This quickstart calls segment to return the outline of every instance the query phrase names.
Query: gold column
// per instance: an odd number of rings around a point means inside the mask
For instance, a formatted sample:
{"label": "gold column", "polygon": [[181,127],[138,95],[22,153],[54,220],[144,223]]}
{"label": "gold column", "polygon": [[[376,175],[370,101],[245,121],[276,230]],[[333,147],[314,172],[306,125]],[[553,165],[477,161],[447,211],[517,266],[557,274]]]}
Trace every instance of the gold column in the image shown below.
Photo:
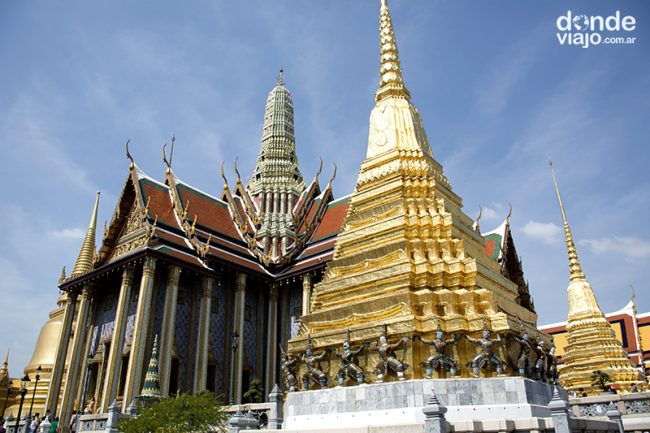
{"label": "gold column", "polygon": [[66,364],[67,355],[74,318],[77,299],[77,293],[68,292],[63,317],[63,328],[59,337],[55,361],[53,367],[52,377],[48,391],[47,403],[45,407],[49,409],[52,413],[56,413],[59,399],[63,376]]}
{"label": "gold column", "polygon": [[302,306],[302,316],[310,313],[311,294],[312,286],[312,278],[311,274],[305,274],[303,277],[303,283]]}
{"label": "gold column", "polygon": [[79,306],[79,310],[76,321],[73,339],[71,356],[70,357],[63,390],[63,396],[61,405],[60,416],[62,425],[66,427],[72,412],[79,378],[84,375],[81,364],[83,359],[85,359],[84,352],[90,307],[92,287],[86,284],[83,289]]}
{"label": "gold column", "polygon": [[175,323],[179,278],[180,278],[181,268],[175,265],[171,265],[168,270],[163,319],[161,330],[159,366],[161,386],[161,395],[166,398],[169,393],[170,370],[174,341]]}
{"label": "gold column", "polygon": [[196,349],[196,361],[194,379],[194,385],[193,392],[196,393],[206,390],[208,353],[209,343],[210,315],[213,279],[205,276],[202,281],[202,293],[199,310],[199,324]]}
{"label": "gold column", "polygon": [[234,387],[235,391],[234,395],[236,404],[241,404],[242,392],[242,379],[244,356],[244,327],[245,319],[244,315],[245,309],[246,285],[246,274],[241,273],[237,273],[236,278],[235,310],[234,321],[234,327],[239,336],[239,343],[236,350],[235,359],[235,374]]}
{"label": "gold column", "polygon": [[271,391],[276,382],[276,374],[277,348],[278,344],[277,339],[277,324],[278,302],[278,289],[277,284],[273,283],[270,287],[269,293],[268,314],[267,354],[266,355],[266,374],[265,395],[268,395]]}
{"label": "gold column", "polygon": [[128,265],[123,269],[122,278],[111,341],[107,363],[100,409],[102,413],[106,413],[109,407],[116,397],[120,375],[120,371],[122,364],[122,354],[129,308],[133,284],[134,270],[134,265]]}
{"label": "gold column", "polygon": [[156,259],[151,257],[147,257],[144,262],[137,307],[133,330],[133,335],[131,345],[131,349],[127,371],[123,402],[123,411],[126,411],[132,400],[138,395],[142,380],[142,373],[145,362],[145,348],[147,336],[146,333],[150,316],[154,277],[156,264]]}

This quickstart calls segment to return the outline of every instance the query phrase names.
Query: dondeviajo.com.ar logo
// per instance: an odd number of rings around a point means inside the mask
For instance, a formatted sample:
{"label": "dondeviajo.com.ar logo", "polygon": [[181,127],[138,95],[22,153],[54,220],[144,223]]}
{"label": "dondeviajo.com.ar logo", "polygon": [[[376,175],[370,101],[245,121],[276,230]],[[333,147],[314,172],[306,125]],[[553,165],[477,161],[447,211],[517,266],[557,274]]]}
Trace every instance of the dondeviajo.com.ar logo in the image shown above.
{"label": "dondeviajo.com.ar logo", "polygon": [[556,35],[559,43],[562,45],[575,46],[586,48],[597,45],[605,44],[622,45],[635,44],[637,37],[632,35],[636,28],[636,18],[630,15],[622,16],[618,9],[614,14],[607,16],[589,16],[585,14],[576,14],[570,10],[565,14],[559,16],[556,21],[556,26],[558,31]]}

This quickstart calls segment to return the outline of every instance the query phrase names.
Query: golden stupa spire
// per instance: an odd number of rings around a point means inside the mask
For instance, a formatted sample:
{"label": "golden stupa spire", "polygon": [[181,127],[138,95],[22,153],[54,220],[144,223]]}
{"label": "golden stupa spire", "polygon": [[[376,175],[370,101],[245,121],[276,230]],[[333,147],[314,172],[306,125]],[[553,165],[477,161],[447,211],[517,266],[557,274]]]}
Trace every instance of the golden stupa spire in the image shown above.
{"label": "golden stupa spire", "polygon": [[399,96],[410,100],[410,94],[404,84],[398,50],[390,12],[387,4],[387,0],[381,0],[380,19],[380,79],[379,88],[376,94],[376,102],[390,96]]}
{"label": "golden stupa spire", "polygon": [[92,214],[90,219],[89,226],[78,257],[71,275],[72,278],[82,275],[92,270],[93,263],[95,256],[95,239],[99,200],[100,196],[100,192],[98,191]]}
{"label": "golden stupa spire", "polygon": [[559,204],[563,219],[566,244],[567,248],[569,262],[570,276],[570,281],[585,280],[585,275],[580,264],[575,245],[565,211],[559,189],[554,169],[553,170],[552,161],[549,161],[549,165],[551,169],[555,188]]}
{"label": "golden stupa spire", "polygon": [[564,364],[560,369],[560,382],[566,389],[575,391],[582,389],[590,393],[599,391],[592,386],[591,374],[598,369],[609,374],[612,382],[627,392],[638,379],[638,371],[631,363],[621,344],[615,337],[611,326],[599,306],[594,292],[581,267],[561,197],[555,173],[551,161],[549,161],[558,200],[562,214],[569,260],[570,280],[567,290],[568,302],[567,338],[569,343],[563,356]]}
{"label": "golden stupa spire", "polygon": [[8,362],[9,350],[7,350],[7,351],[4,363],[3,364],[1,369],[0,367],[0,378],[2,378],[4,376],[8,377]]}

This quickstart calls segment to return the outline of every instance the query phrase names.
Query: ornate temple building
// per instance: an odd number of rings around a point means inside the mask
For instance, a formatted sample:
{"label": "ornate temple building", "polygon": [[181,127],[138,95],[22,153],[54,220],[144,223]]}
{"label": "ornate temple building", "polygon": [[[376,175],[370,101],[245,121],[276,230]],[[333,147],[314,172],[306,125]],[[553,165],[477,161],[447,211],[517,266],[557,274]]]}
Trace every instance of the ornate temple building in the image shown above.
{"label": "ornate temple building", "polygon": [[[641,313],[637,312],[635,296],[621,309],[610,313],[606,313],[605,317],[609,323],[617,339],[621,344],[631,362],[648,377],[650,373],[650,312]],[[568,342],[567,321],[539,326],[540,330],[552,336],[556,349],[560,368],[563,363],[563,357],[566,352]]]}
{"label": "ornate temple building", "polygon": [[601,391],[593,386],[591,376],[596,370],[607,373],[615,385],[624,391],[629,391],[643,379],[643,375],[632,363],[598,304],[595,294],[582,269],[564,207],[554,171],[551,164],[553,179],[562,216],[569,262],[568,311],[566,345],[563,355],[564,364],[560,370],[561,383],[568,390],[576,392],[582,390],[588,393],[596,393]]}
{"label": "ornate temple building", "polygon": [[[33,412],[53,411],[65,427],[72,412],[89,406],[102,413],[116,400],[124,412],[139,396],[214,391],[223,401],[238,403],[254,378],[262,381],[267,396],[274,384],[284,382],[286,391],[294,387],[286,377],[288,362],[293,364],[305,390],[311,387],[309,362],[319,363],[319,385],[354,384],[341,376],[335,355],[342,346],[360,355],[351,374],[356,383],[426,377],[520,375],[554,383],[545,347],[550,347],[551,337],[537,331],[537,317],[510,229],[510,214],[498,229],[481,235],[479,224],[462,211],[462,202],[433,155],[419,114],[404,83],[392,21],[386,1],[382,0],[380,15],[380,82],[371,116],[367,150],[353,194],[334,199],[331,178],[321,185],[320,170],[310,182],[305,182],[296,157],[293,103],[282,74],[268,96],[257,164],[248,182],[242,180],[235,161],[236,182],[227,182],[222,166],[223,188],[219,194],[210,194],[183,181],[172,169],[174,138],[168,155],[163,147],[164,174],[159,180],[142,172],[126,148],[130,164],[113,216],[96,243],[98,194],[83,244],[71,274],[61,273],[59,303],[42,329],[27,372],[44,369]],[[434,369],[429,350],[434,337],[446,334],[451,337],[445,361],[451,368]]]}
{"label": "ornate temple building", "polygon": [[[278,380],[278,348],[296,334],[301,316],[307,312],[313,283],[320,280],[325,265],[332,257],[334,241],[347,207],[347,198],[334,200],[330,180],[322,186],[318,173],[310,183],[305,183],[299,170],[295,147],[292,101],[281,74],[276,87],[269,93],[264,118],[261,149],[252,179],[244,185],[235,164],[237,179],[232,186],[224,179],[223,191],[216,197],[184,183],[171,169],[172,155],[165,156],[165,175],[161,182],[143,173],[132,159],[118,203],[97,247],[95,240],[99,194],[96,200],[86,236],[72,273],[66,277],[65,270],[59,282],[62,295],[43,328],[26,372],[31,375],[39,365],[44,369],[35,399],[34,412],[43,413],[46,408],[66,419],[93,398],[99,411],[105,411],[114,399],[121,401],[124,409],[140,394],[155,335],[159,337],[160,386],[163,395],[211,389],[226,401],[240,402],[252,379],[263,379],[266,395]],[[17,413],[17,402],[10,400],[6,413]]]}
{"label": "ornate temple building", "polygon": [[[289,342],[289,351],[295,355],[308,351],[330,350],[346,341],[354,345],[383,339],[391,343],[416,335],[433,335],[439,325],[444,332],[480,336],[482,330],[519,335],[525,331],[535,335],[537,318],[521,271],[507,221],[502,229],[498,253],[494,237],[487,242],[472,219],[462,212],[462,203],[433,155],[419,114],[404,83],[392,21],[386,1],[382,1],[380,16],[380,81],[371,115],[366,158],[362,164],[355,189],[350,199],[342,229],[337,238],[332,261],[328,264],[323,280],[314,286],[310,311],[302,318],[300,335]],[[397,371],[399,377],[424,378],[423,362],[429,357],[427,346],[402,344],[401,364],[410,366],[410,372]],[[464,366],[476,359],[476,348],[470,339],[457,342],[454,354],[458,364]],[[384,361],[380,350],[370,352],[362,364],[368,370]],[[502,344],[499,350],[500,359],[517,356],[517,345]],[[332,362],[325,374],[336,375],[337,364]],[[462,369],[456,373],[466,377],[471,375],[471,370]],[[548,336],[538,336],[543,340],[551,341]]]}

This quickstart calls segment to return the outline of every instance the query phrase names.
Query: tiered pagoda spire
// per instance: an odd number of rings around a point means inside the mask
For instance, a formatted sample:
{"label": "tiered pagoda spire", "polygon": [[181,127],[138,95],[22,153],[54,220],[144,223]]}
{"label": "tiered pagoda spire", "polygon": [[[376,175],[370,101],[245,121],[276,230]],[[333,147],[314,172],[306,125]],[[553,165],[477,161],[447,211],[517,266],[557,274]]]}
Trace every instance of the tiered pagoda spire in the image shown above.
{"label": "tiered pagoda spire", "polygon": [[90,220],[88,229],[79,254],[71,275],[70,278],[74,278],[89,272],[93,269],[93,263],[95,258],[96,248],[96,244],[95,240],[99,200],[100,196],[100,192],[98,190],[93,210]]}
{"label": "tiered pagoda spire", "polygon": [[409,99],[410,95],[404,84],[400,60],[391,17],[386,0],[382,0],[380,12],[380,81],[379,88],[376,94],[376,102],[389,96],[400,96]]}
{"label": "tiered pagoda spire", "polygon": [[[302,334],[289,342],[289,351],[303,351],[310,336],[316,349],[342,343],[350,329],[352,340],[361,341],[379,337],[385,328],[389,339],[420,333],[434,333],[439,321],[446,332],[480,333],[486,318],[493,330],[519,333],[518,317],[532,333],[536,323],[536,313],[517,304],[517,285],[502,275],[498,263],[483,252],[485,240],[472,228],[473,220],[463,213],[461,198],[454,193],[440,165],[434,158],[418,111],[411,102],[411,96],[404,84],[393,24],[387,2],[382,0],[380,12],[380,80],[371,114],[366,158],[362,163],[355,190],[351,197],[344,225],[337,238],[333,260],[328,264],[323,281],[314,287],[311,312],[302,318]],[[414,377],[422,377],[420,351],[408,349],[404,356],[405,362],[413,366]],[[458,353],[462,364],[475,357],[473,347],[460,345]]]}
{"label": "tiered pagoda spire", "polygon": [[158,335],[155,335],[154,341],[151,355],[141,393],[140,397],[151,398],[161,398],[159,370],[158,367]]}
{"label": "tiered pagoda spire", "polygon": [[251,179],[247,187],[259,210],[261,226],[257,233],[257,240],[262,243],[265,252],[272,260],[282,256],[295,239],[295,234],[292,230],[292,210],[299,196],[305,189],[305,184],[299,168],[295,148],[294,123],[294,113],[291,95],[284,85],[283,71],[281,68],[276,87],[269,93],[266,104],[260,153]]}
{"label": "tiered pagoda spire", "polygon": [[560,367],[560,378],[563,386],[568,390],[578,391],[580,388],[598,393],[602,390],[592,388],[591,375],[597,370],[605,372],[609,375],[613,383],[628,391],[639,381],[639,372],[632,364],[622,347],[621,343],[617,340],[609,322],[600,308],[593,290],[586,278],[581,266],[560,193],[555,173],[550,162],[553,180],[562,216],[569,263],[568,310],[568,319],[566,328],[568,333],[566,351],[563,356],[564,366]]}

